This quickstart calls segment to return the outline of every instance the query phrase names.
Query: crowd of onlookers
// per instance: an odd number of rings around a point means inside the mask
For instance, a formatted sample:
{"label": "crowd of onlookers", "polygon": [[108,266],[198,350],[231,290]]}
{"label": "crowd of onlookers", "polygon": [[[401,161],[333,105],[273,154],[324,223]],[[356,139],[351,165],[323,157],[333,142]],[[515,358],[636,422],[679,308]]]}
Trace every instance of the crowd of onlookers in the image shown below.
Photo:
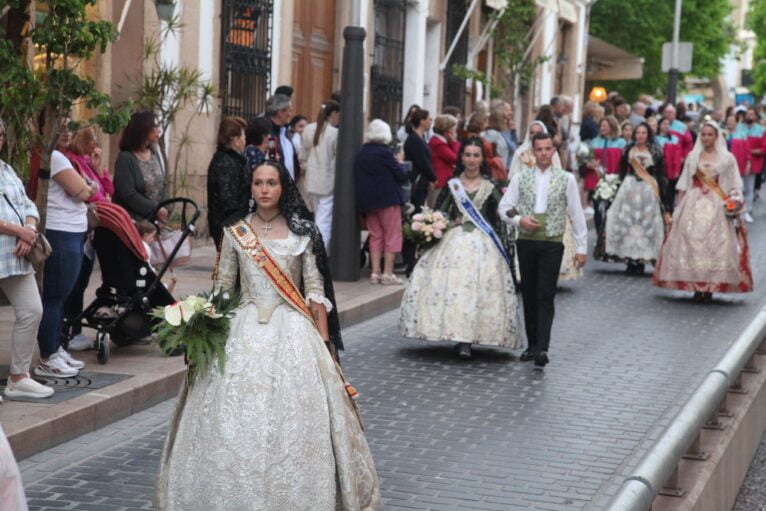
{"label": "crowd of onlookers", "polygon": [[[105,166],[94,129],[86,126],[71,133],[68,119],[63,120],[49,164],[50,172],[47,189],[34,187],[30,196],[13,168],[0,160],[0,178],[3,195],[0,208],[0,290],[16,313],[11,342],[11,369],[4,395],[14,398],[46,398],[55,391],[29,377],[36,342],[40,352],[39,361],[31,373],[46,378],[64,378],[76,376],[85,364],[71,356],[70,351],[89,349],[93,343],[82,331],[79,321],[72,321],[67,350],[61,341],[65,318],[72,320],[82,314],[84,296],[95,261],[93,242],[95,203],[113,202],[121,206],[137,221],[154,215],[159,222],[167,221],[167,211],[156,206],[166,198],[166,179],[163,161],[157,149],[160,132],[156,116],[151,112],[137,112],[131,118],[120,139],[120,152],[114,168],[114,181]],[[47,193],[45,236],[50,245],[50,254],[43,264],[42,289],[38,290],[33,267],[27,257],[38,235],[37,228],[40,216],[32,198],[43,190]],[[0,120],[0,149],[6,134],[6,126]]]}
{"label": "crowd of onlookers", "polygon": [[[497,183],[506,183],[529,156],[529,133],[546,130],[552,138],[562,167],[577,174],[586,213],[598,215],[593,206],[593,193],[602,174],[616,172],[622,150],[640,124],[646,123],[663,152],[666,204],[672,209],[675,181],[696,137],[696,125],[711,118],[724,129],[743,176],[748,209],[744,219],[751,222],[750,209],[760,182],[765,137],[758,111],[746,105],[719,112],[692,105],[662,104],[645,95],[631,105],[617,94],[610,94],[605,101],[585,103],[579,132],[573,118],[574,102],[562,95],[537,108],[534,122],[522,129],[517,128],[509,101],[477,102],[468,116],[458,107],[446,107],[438,114],[412,104],[399,126],[391,126],[378,118],[369,123],[354,165],[357,211],[366,232],[373,284],[396,285],[404,283],[395,273],[413,268],[416,248],[402,237],[405,215],[433,205],[455,171],[462,140],[478,136],[484,147],[487,171]],[[66,121],[50,160],[45,233],[53,252],[44,265],[42,292],[38,292],[31,263],[24,259],[36,237],[39,215],[33,201],[36,190],[27,191],[12,168],[0,160],[0,179],[3,189],[0,212],[0,290],[16,312],[12,341],[11,373],[5,395],[43,399],[54,391],[28,377],[36,339],[41,356],[32,373],[47,377],[73,377],[84,365],[68,352],[92,348],[92,341],[73,323],[68,350],[61,345],[62,322],[83,312],[83,298],[94,264],[93,234],[88,222],[89,204],[107,200],[123,207],[135,220],[167,221],[168,212],[156,206],[167,197],[166,170],[157,145],[161,132],[153,112],[135,112],[121,135],[113,182],[102,158],[95,131],[89,126],[71,134]],[[337,94],[325,101],[313,119],[293,113],[292,87],[282,86],[267,100],[264,113],[250,120],[226,116],[219,125],[216,150],[207,171],[207,206],[209,233],[218,246],[225,223],[245,208],[251,207],[250,177],[252,169],[268,159],[278,159],[296,182],[330,251],[338,132],[342,102]],[[577,157],[583,146],[593,151],[588,162]],[[0,121],[0,149],[5,137],[5,127]]]}

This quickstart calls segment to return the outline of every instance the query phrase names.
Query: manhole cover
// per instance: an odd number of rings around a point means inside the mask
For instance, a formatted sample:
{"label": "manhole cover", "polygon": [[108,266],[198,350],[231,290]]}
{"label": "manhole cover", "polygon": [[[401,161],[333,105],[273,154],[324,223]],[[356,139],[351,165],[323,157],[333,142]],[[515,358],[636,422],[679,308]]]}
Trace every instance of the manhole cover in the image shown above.
{"label": "manhole cover", "polygon": [[[131,377],[131,375],[112,373],[106,373],[85,371],[81,371],[76,377],[68,378],[50,378],[33,375],[35,380],[45,385],[52,387],[55,391],[54,395],[49,398],[44,399],[12,398],[4,398],[10,401],[19,401],[35,403],[53,404],[68,400],[82,395],[94,390],[100,389]],[[9,366],[0,366],[0,391],[4,391],[6,385],[9,370]]]}

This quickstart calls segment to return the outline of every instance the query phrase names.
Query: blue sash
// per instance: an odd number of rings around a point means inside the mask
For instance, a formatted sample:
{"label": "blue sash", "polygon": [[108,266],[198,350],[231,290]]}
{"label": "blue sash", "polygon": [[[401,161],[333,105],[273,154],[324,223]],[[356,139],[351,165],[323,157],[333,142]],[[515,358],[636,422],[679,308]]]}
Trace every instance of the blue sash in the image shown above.
{"label": "blue sash", "polygon": [[472,223],[485,234],[488,236],[507,263],[511,268],[511,261],[499,238],[493,229],[477,209],[469,197],[459,178],[452,178],[448,183],[449,189],[461,213],[469,218]]}

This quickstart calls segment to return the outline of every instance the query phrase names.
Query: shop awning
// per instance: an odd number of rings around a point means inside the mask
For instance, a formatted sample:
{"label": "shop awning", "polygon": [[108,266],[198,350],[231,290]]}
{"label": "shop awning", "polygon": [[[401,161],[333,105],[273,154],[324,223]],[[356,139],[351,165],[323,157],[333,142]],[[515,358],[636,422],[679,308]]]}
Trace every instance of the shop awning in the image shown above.
{"label": "shop awning", "polygon": [[640,79],[643,75],[643,58],[634,55],[620,48],[588,34],[586,79],[590,81],[597,81]]}

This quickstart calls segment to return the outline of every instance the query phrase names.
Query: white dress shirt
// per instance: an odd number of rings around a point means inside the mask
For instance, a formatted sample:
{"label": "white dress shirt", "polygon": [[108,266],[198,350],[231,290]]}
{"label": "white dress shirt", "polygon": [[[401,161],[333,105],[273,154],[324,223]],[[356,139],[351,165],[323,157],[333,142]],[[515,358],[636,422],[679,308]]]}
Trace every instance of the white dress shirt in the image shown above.
{"label": "white dress shirt", "polygon": [[295,149],[293,145],[292,140],[288,133],[288,126],[284,126],[280,128],[280,138],[279,142],[284,156],[284,161],[282,162],[288,171],[293,180],[295,179],[295,167],[294,163]]}
{"label": "white dress shirt", "polygon": [[[587,241],[588,231],[576,181],[572,173],[567,173],[567,187],[566,192],[567,212],[571,221],[577,254],[587,254]],[[512,177],[508,188],[500,202],[498,210],[500,217],[505,221],[519,227],[522,215],[517,215],[510,219],[506,214],[509,210],[518,206],[520,198],[520,184],[521,172]],[[552,176],[552,172],[548,171],[552,166],[544,171],[535,167],[535,203],[534,214],[546,213],[548,198]]]}

